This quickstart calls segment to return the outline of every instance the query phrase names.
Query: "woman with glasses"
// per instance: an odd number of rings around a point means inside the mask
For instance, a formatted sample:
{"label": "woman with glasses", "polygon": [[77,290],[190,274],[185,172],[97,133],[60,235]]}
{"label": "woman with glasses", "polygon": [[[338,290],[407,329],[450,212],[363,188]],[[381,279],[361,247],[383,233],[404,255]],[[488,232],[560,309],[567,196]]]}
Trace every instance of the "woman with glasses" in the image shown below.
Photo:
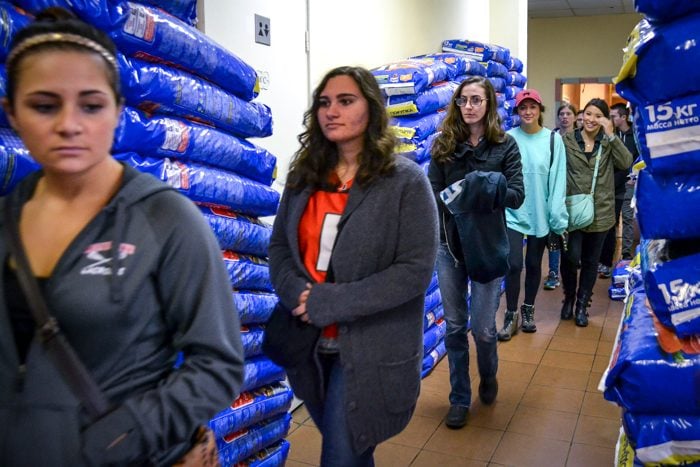
{"label": "woman with glasses", "polygon": [[[541,262],[550,231],[558,237],[567,229],[568,217],[564,201],[566,188],[566,156],[562,140],[558,134],[542,126],[544,107],[540,94],[534,89],[519,91],[516,97],[516,111],[520,119],[520,126],[509,130],[508,134],[514,137],[521,152],[525,190],[525,203],[518,209],[506,209],[506,216],[509,243],[511,247],[509,257],[510,268],[506,278],[506,309],[503,328],[498,335],[499,340],[508,341],[518,330],[518,318],[522,315],[521,331],[531,333],[536,331],[534,303],[541,279]],[[519,313],[517,307],[520,293],[521,275],[525,264],[524,300]],[[524,259],[522,246],[525,235],[527,239]]]}
{"label": "woman with glasses", "polygon": [[[438,204],[440,219],[440,243],[437,262],[438,278],[447,324],[446,346],[450,371],[450,406],[446,421],[448,428],[458,429],[466,424],[471,402],[467,324],[470,316],[477,353],[477,361],[480,378],[479,397],[482,403],[488,405],[494,403],[498,390],[496,374],[498,369],[496,315],[503,278],[508,268],[508,245],[505,222],[505,207],[517,208],[523,203],[524,193],[520,154],[515,140],[502,130],[496,107],[496,96],[491,83],[484,77],[470,77],[460,84],[449,107],[439,135],[434,142],[429,170],[429,179]],[[468,282],[471,278],[471,301],[467,301]]]}

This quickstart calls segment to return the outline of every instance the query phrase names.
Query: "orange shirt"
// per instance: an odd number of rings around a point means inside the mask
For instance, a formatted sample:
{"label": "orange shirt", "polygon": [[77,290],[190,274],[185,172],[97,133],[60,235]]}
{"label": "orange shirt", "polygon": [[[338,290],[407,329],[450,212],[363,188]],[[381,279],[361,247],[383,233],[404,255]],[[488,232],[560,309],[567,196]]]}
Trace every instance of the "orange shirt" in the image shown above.
{"label": "orange shirt", "polygon": [[[325,191],[316,191],[310,197],[308,203],[299,223],[298,230],[300,252],[304,265],[311,276],[316,282],[325,282],[332,251],[337,234],[338,223],[347,204],[349,190],[352,185],[352,179],[333,192]],[[337,326],[334,324],[323,329],[323,337],[337,337]]]}

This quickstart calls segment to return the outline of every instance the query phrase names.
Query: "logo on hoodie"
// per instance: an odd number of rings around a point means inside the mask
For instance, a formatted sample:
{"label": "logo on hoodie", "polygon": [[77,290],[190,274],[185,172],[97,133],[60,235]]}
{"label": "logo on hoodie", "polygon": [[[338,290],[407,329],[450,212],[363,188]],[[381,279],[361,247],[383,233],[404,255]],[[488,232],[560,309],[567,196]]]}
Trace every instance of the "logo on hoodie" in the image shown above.
{"label": "logo on hoodie", "polygon": [[[80,275],[100,275],[105,276],[113,274],[114,264],[111,263],[113,259],[110,255],[112,250],[112,241],[91,244],[84,252],[86,259],[92,262],[81,269]],[[127,257],[135,253],[136,248],[134,244],[121,243],[118,252],[118,260],[121,261]],[[120,266],[116,274],[120,276],[124,274],[126,267]]]}

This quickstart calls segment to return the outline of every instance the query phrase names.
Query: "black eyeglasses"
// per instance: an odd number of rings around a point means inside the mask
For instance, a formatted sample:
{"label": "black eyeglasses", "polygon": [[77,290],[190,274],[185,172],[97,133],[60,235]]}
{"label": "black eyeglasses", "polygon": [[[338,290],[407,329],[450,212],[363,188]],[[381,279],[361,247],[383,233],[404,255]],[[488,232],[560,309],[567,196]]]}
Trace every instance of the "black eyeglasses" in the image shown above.
{"label": "black eyeglasses", "polygon": [[477,95],[467,97],[463,96],[455,99],[455,104],[460,107],[465,107],[469,104],[474,108],[480,107],[483,103],[483,102],[489,100]]}

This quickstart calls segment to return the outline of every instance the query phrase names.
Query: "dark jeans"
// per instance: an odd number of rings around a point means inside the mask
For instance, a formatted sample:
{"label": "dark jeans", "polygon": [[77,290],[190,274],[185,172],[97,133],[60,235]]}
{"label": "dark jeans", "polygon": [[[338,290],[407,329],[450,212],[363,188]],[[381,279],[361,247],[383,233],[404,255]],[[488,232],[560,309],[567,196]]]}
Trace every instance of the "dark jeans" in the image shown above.
{"label": "dark jeans", "polygon": [[[600,232],[590,233],[577,230],[569,233],[567,251],[561,255],[561,279],[565,296],[571,296],[576,295],[580,298],[585,296],[590,297],[598,274],[597,267],[605,238],[608,232]],[[577,272],[579,261],[581,266],[580,276],[578,280],[578,294],[577,290]]]}
{"label": "dark jeans", "polygon": [[621,212],[624,199],[615,197],[615,225],[607,232],[602,249],[599,262],[605,266],[612,267],[613,259],[616,247],[617,237],[617,231]]}
{"label": "dark jeans", "polygon": [[374,467],[373,457],[374,447],[368,448],[364,453],[357,453],[353,452],[351,435],[345,414],[344,399],[345,383],[339,357],[335,355],[320,355],[323,368],[326,391],[324,400],[322,404],[305,403],[309,413],[322,435],[321,467]]}
{"label": "dark jeans", "polygon": [[[505,281],[505,287],[507,310],[513,311],[517,310],[520,291],[520,280],[523,267],[523,242],[524,234],[512,229],[507,229],[508,238],[510,246],[509,255],[509,269]],[[527,236],[525,262],[525,290],[524,303],[533,306],[541,280],[541,265],[544,252],[549,236],[539,237]]]}

